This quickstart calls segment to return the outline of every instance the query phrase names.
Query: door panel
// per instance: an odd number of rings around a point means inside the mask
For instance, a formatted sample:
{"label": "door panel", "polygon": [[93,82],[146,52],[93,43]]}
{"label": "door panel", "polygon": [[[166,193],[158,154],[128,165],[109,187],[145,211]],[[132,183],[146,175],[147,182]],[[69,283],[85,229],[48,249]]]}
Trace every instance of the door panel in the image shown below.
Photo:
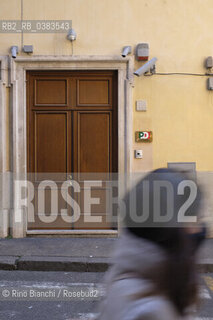
{"label": "door panel", "polygon": [[76,127],[75,133],[77,145],[77,172],[84,172],[93,173],[98,172],[102,173],[106,172],[110,172],[111,168],[111,112],[94,112],[77,112],[77,121],[74,122]]}
{"label": "door panel", "polygon": [[[34,217],[35,221],[30,221],[28,225],[28,229],[64,229],[71,228],[71,223],[64,220],[61,216],[61,209],[67,209],[69,215],[70,211],[65,200],[61,196],[59,191],[62,183],[67,177],[66,173],[71,171],[71,113],[64,111],[57,112],[55,111],[32,111],[31,114],[32,119],[30,152],[29,156],[30,158],[31,170],[29,171],[35,173],[30,175],[31,181],[34,185]],[[51,180],[55,182],[57,195],[51,193],[49,188],[45,188],[44,193],[44,209],[42,212],[38,211],[38,193],[41,188],[39,183],[45,180]],[[57,199],[58,207],[57,213],[53,208],[55,218],[50,219],[51,207],[51,200],[53,196]],[[47,216],[45,221],[45,215]]]}
{"label": "door panel", "polygon": [[[89,189],[82,184],[81,191],[78,200],[79,205],[82,213],[80,218],[74,225],[76,229],[111,229],[111,224],[107,218],[110,213],[107,206],[107,194],[108,190],[105,186],[105,182],[103,182],[101,187],[93,187]],[[92,201],[98,202],[88,205],[88,196],[92,198]],[[101,218],[101,223],[99,222]]]}
{"label": "door panel", "polygon": [[90,79],[79,79],[77,82],[77,106],[104,106],[104,107],[113,105],[112,104],[111,95],[111,79],[102,79],[98,80]]}
{"label": "door panel", "polygon": [[[29,220],[28,227],[30,229],[72,229],[72,212],[67,204],[60,191],[61,189],[61,183],[57,182],[56,184],[56,188],[45,188],[45,190],[40,186],[38,181],[34,181],[35,191],[34,202],[33,200],[34,206],[34,213]],[[39,197],[42,197],[42,193],[44,196],[44,201],[40,200],[38,201]],[[38,208],[38,203],[40,203],[40,208]]]}
{"label": "door panel", "polygon": [[[88,179],[94,182],[106,179],[107,173],[111,172],[112,164],[112,144],[111,123],[112,111],[81,111],[75,112],[74,119],[74,123],[75,129],[74,134],[76,138],[75,140],[77,145],[76,152],[77,156],[76,161],[76,166],[78,174],[77,176],[77,180],[81,187],[81,193],[77,195],[76,200],[81,208],[81,217],[74,225],[75,229],[96,229],[99,224],[99,229],[106,229],[110,228],[110,223],[106,221],[106,190],[104,187],[104,181],[100,187],[91,187],[90,192],[84,184],[84,181]],[[97,198],[98,204],[92,204],[91,207],[87,207],[88,200],[85,196],[87,191],[91,193],[91,198]],[[99,216],[102,221],[101,223],[95,222],[88,222],[90,219],[86,219],[89,215],[93,216]]]}
{"label": "door panel", "polygon": [[44,106],[57,105],[66,106],[68,101],[67,96],[68,96],[67,89],[67,80],[65,79],[36,79],[34,83],[35,89],[34,87],[35,97],[35,106]]}
{"label": "door panel", "polygon": [[45,112],[34,112],[34,154],[35,172],[41,172],[46,173],[51,172],[55,173],[62,172],[67,172],[69,159],[69,147],[70,141],[69,137],[70,131],[70,120],[67,119],[71,116],[67,113]]}

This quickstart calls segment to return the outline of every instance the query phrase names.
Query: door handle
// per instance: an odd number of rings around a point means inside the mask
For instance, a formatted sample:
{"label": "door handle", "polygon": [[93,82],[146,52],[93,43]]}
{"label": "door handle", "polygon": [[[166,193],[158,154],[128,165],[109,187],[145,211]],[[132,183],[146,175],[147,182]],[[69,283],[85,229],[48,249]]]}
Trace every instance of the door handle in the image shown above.
{"label": "door handle", "polygon": [[70,173],[67,177],[67,182],[71,187],[73,185],[71,181],[72,179],[72,175]]}

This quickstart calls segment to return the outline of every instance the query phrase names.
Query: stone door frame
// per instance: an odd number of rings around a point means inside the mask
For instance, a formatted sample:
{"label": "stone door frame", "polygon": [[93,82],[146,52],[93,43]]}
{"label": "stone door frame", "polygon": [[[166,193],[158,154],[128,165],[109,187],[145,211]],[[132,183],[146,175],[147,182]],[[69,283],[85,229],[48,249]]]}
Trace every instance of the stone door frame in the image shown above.
{"label": "stone door frame", "polygon": [[[119,56],[33,56],[31,57],[18,57],[15,59],[9,58],[9,71],[11,87],[11,110],[12,116],[10,145],[11,144],[11,170],[15,176],[26,174],[27,170],[27,148],[26,111],[27,107],[26,94],[26,71],[31,70],[117,70],[118,74],[118,163],[119,173],[127,173],[131,172],[132,153],[132,116],[133,112],[132,107],[132,98],[134,58],[132,57],[123,58]],[[26,236],[27,232],[27,218],[24,209],[19,223],[15,222],[16,215],[20,214],[18,196],[15,191],[13,183],[11,192],[13,193],[12,208],[10,215],[10,221],[12,229],[12,236],[17,238]],[[0,150],[0,154],[3,154],[2,150]]]}

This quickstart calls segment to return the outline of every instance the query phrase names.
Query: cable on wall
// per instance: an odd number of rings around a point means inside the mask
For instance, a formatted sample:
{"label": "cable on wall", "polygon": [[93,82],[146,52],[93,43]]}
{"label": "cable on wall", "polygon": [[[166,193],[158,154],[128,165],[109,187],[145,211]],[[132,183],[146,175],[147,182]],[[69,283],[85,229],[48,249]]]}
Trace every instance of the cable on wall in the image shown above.
{"label": "cable on wall", "polygon": [[178,72],[162,73],[154,72],[156,73],[148,74],[144,74],[144,76],[148,76],[159,75],[183,75],[198,76],[213,76],[213,73],[197,74],[199,73],[190,73]]}

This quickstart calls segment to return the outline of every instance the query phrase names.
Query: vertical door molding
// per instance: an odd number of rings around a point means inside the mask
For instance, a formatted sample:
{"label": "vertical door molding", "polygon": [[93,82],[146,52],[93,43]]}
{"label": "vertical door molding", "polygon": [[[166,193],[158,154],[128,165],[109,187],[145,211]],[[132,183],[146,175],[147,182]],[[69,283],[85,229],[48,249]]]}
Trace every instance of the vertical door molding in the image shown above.
{"label": "vertical door molding", "polygon": [[[11,121],[12,125],[11,136],[11,141],[10,141],[12,148],[11,161],[13,180],[11,191],[13,196],[12,203],[12,207],[10,219],[11,235],[15,238],[20,238],[26,236],[27,224],[27,215],[26,210],[22,207],[20,207],[20,194],[16,187],[15,181],[19,180],[23,181],[27,181],[27,156],[26,158],[27,150],[26,109],[26,73],[21,66],[15,63],[14,59],[10,58],[10,68],[11,90],[11,97],[12,109]],[[24,195],[26,198],[26,190],[23,190]]]}
{"label": "vertical door molding", "polygon": [[8,235],[9,227],[9,207],[10,197],[9,186],[10,174],[8,169],[7,156],[7,106],[7,95],[6,90],[8,82],[7,76],[8,74],[8,56],[0,56],[0,237],[5,237]]}

